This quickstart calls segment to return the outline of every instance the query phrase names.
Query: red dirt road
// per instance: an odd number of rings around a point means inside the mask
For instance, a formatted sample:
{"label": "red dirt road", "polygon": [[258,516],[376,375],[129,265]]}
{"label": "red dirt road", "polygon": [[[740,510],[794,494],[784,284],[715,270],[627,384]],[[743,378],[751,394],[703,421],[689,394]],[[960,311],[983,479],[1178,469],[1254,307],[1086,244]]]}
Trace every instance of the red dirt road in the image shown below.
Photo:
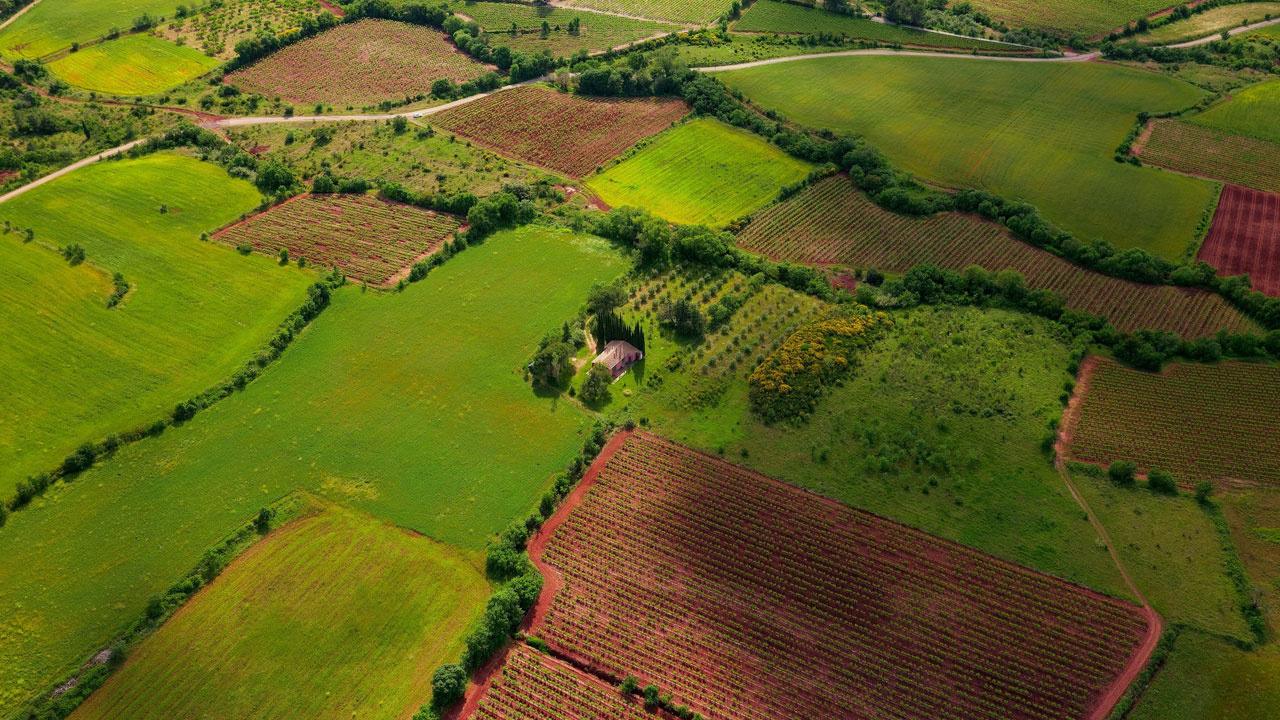
{"label": "red dirt road", "polygon": [[1221,273],[1231,275],[1248,274],[1255,289],[1274,297],[1280,296],[1280,195],[1227,184],[1224,189],[1209,232],[1197,257],[1218,269]]}

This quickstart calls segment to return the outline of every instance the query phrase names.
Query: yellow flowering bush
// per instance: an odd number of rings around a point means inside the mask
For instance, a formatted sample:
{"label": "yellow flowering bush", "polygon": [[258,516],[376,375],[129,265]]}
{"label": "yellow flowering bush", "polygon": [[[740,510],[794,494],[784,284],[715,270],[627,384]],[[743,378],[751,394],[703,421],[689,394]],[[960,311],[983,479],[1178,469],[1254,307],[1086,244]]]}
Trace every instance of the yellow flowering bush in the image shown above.
{"label": "yellow flowering bush", "polygon": [[797,330],[775,350],[762,360],[749,377],[749,397],[752,410],[767,422],[804,417],[816,407],[824,388],[846,374],[856,361],[855,353],[875,340],[884,328],[891,326],[892,322],[884,312],[871,312],[861,305],[839,310]]}

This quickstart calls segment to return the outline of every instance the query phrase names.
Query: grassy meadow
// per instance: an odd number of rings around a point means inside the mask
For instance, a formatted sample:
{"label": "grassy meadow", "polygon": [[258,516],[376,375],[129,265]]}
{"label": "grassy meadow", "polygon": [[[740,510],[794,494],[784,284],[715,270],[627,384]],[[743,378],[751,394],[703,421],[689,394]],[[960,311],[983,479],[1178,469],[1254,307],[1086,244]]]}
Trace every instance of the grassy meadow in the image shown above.
{"label": "grassy meadow", "polygon": [[490,536],[527,509],[581,446],[578,432],[591,421],[576,405],[532,393],[522,370],[544,332],[557,327],[580,306],[591,283],[621,275],[625,262],[602,241],[537,226],[497,234],[467,250],[399,294],[364,294],[354,285],[336,293],[332,304],[257,381],[160,437],[129,446],[69,485],[58,484],[30,508],[11,515],[0,536],[0,637],[0,716],[24,697],[105,645],[118,628],[141,613],[147,599],[195,565],[202,552],[265,505],[295,489],[307,489],[471,552],[478,552]]}
{"label": "grassy meadow", "polygon": [[1193,240],[1196,226],[1215,195],[1212,183],[1114,162],[1112,153],[1132,127],[1138,112],[1181,109],[1204,97],[1204,92],[1188,84],[1157,74],[1100,64],[1044,64],[946,58],[873,56],[823,58],[717,73],[718,77],[763,107],[771,108],[806,126],[862,134],[899,167],[928,181],[959,187],[980,187],[1035,204],[1049,220],[1085,239],[1103,238],[1120,248],[1141,247],[1168,257],[1179,257]]}
{"label": "grassy meadow", "polygon": [[74,43],[83,43],[101,38],[114,29],[128,31],[135,20],[145,13],[155,18],[172,16],[180,3],[175,0],[55,0],[50,2],[41,1],[0,32],[0,57],[10,61],[21,58],[39,58],[69,47]]}
{"label": "grassy meadow", "polygon": [[1130,22],[1171,7],[1167,0],[972,0],[971,4],[975,9],[986,13],[994,19],[1003,21],[1011,27],[1026,27],[1062,31],[1069,35],[1077,33],[1086,36],[1105,34]]}
{"label": "grassy meadow", "polygon": [[687,24],[709,24],[728,10],[732,2],[724,0],[610,0],[565,0],[563,6],[572,9],[581,7],[587,9],[641,18]]}
{"label": "grassy meadow", "polygon": [[429,699],[431,672],[460,655],[462,634],[488,598],[490,587],[474,558],[352,510],[330,505],[316,514],[293,521],[256,543],[132,652],[127,663],[70,716],[75,720],[144,720],[237,718],[244,720],[297,718],[397,720]]}
{"label": "grassy meadow", "polygon": [[[1048,323],[1013,312],[967,308],[924,308],[893,314],[895,326],[863,356],[849,377],[831,392],[803,425],[765,425],[748,412],[746,377],[754,365],[740,366],[735,376],[703,375],[691,362],[680,372],[663,372],[656,391],[647,389],[617,414],[648,422],[656,433],[709,451],[827,496],[1024,565],[1119,596],[1128,596],[1110,558],[1039,446],[1049,420],[1058,416],[1069,351]],[[728,334],[752,333],[762,322],[734,320]]]}
{"label": "grassy meadow", "polygon": [[755,135],[711,119],[696,119],[673,128],[657,136],[633,155],[587,180],[585,185],[610,206],[640,206],[667,220],[683,224],[722,225],[773,200],[780,188],[805,177],[812,166],[794,158]]}
{"label": "grassy meadow", "polygon": [[1153,29],[1148,32],[1134,36],[1138,41],[1147,44],[1173,44],[1203,38],[1225,30],[1237,28],[1247,21],[1253,23],[1263,20],[1268,13],[1274,17],[1280,15],[1280,2],[1246,2],[1239,4],[1220,6]]}
{"label": "grassy meadow", "polygon": [[[299,305],[313,276],[262,257],[243,257],[227,248],[198,240],[202,232],[215,230],[257,206],[261,196],[250,183],[230,178],[222,168],[180,155],[156,154],[133,160],[93,164],[0,205],[0,219],[35,231],[35,241],[24,245],[21,231],[0,236],[0,304],[27,309],[0,316],[0,332],[8,339],[0,348],[0,387],[8,397],[0,407],[0,494],[7,499],[19,478],[54,467],[79,444],[156,420],[181,401],[221,381],[256,353],[282,319]],[[118,307],[106,308],[113,272],[122,272],[131,289]],[[78,242],[88,255],[85,263],[71,268],[55,248]]]}
{"label": "grassy meadow", "polygon": [[733,26],[734,31],[747,32],[766,32],[790,34],[805,34],[832,33],[889,44],[913,45],[934,47],[1009,51],[1016,49],[1010,45],[923,31],[827,11],[818,7],[805,7],[775,0],[760,0],[751,6]]}
{"label": "grassy meadow", "polygon": [[1171,718],[1182,720],[1270,720],[1280,715],[1280,648],[1272,644],[1256,651],[1244,651],[1218,638],[1193,631],[1184,631],[1176,640],[1172,654],[1128,717],[1132,720],[1165,720]]}
{"label": "grassy meadow", "polygon": [[104,94],[125,95],[145,95],[164,91],[206,73],[217,65],[218,61],[195,49],[181,46],[147,34],[137,34],[95,45],[68,55],[49,64],[52,73],[74,87]]}
{"label": "grassy meadow", "polygon": [[1233,93],[1230,100],[1216,105],[1204,112],[1189,119],[1193,124],[1249,136],[1280,144],[1280,80],[1272,80],[1251,86]]}
{"label": "grassy meadow", "polygon": [[[474,19],[490,36],[490,44],[495,47],[504,46],[526,52],[538,52],[547,48],[555,55],[569,56],[582,49],[590,51],[604,50],[659,34],[680,30],[679,24],[642,20],[544,5],[534,6],[508,2],[476,2],[468,0],[455,0],[448,5],[452,11]],[[575,18],[581,22],[577,34],[568,32],[568,23]],[[544,21],[551,27],[550,32],[544,36],[540,30]],[[513,26],[518,30],[514,35],[510,32]]]}
{"label": "grassy meadow", "polygon": [[1207,632],[1248,642],[1253,638],[1238,607],[1238,599],[1225,570],[1226,556],[1216,529],[1207,513],[1190,496],[1169,497],[1155,494],[1144,488],[1119,488],[1098,472],[1072,472],[1074,482],[1108,532],[1137,587],[1167,621],[1189,624]]}

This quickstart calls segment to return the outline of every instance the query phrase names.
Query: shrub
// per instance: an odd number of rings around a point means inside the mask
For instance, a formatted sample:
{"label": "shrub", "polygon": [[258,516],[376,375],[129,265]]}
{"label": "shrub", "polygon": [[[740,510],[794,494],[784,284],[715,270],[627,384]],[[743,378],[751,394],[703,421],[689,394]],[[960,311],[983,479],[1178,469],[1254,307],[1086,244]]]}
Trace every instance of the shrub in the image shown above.
{"label": "shrub", "polygon": [[1202,504],[1208,504],[1211,495],[1214,489],[1212,483],[1206,481],[1202,481],[1196,485],[1195,492],[1196,501]]}
{"label": "shrub", "polygon": [[1131,487],[1135,484],[1136,464],[1131,462],[1123,461],[1113,461],[1108,468],[1108,474],[1113,483],[1122,487]]}
{"label": "shrub", "polygon": [[460,699],[464,694],[467,683],[467,675],[461,667],[455,664],[445,664],[436,669],[432,677],[432,704],[437,708],[442,709],[451,705]]}
{"label": "shrub", "polygon": [[1176,495],[1178,491],[1177,485],[1173,477],[1170,473],[1156,469],[1152,469],[1148,476],[1148,486],[1154,492],[1167,495]]}

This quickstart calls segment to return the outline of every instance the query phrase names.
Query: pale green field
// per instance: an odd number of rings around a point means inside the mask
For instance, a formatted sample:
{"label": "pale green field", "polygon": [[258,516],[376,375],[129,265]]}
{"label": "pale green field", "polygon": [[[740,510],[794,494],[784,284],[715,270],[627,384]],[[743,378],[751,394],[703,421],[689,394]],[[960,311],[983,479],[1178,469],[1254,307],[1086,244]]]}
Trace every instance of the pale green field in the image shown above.
{"label": "pale green field", "polygon": [[[201,233],[215,230],[257,206],[261,196],[250,183],[230,178],[221,167],[183,156],[157,153],[140,159],[93,164],[0,205],[0,219],[35,231],[35,243],[24,244],[18,232],[0,236],[0,306],[24,309],[0,314],[0,389],[7,399],[0,406],[0,496],[7,501],[17,481],[33,473],[52,469],[78,445],[160,419],[178,403],[225,379],[258,351],[280,321],[299,305],[313,276],[293,268],[278,268],[270,258],[239,256],[234,250],[198,240]],[[112,272],[122,272],[132,288],[121,305],[108,310]],[[87,250],[86,264],[72,268],[50,247],[78,243]]]}
{"label": "pale green field", "polygon": [[805,177],[812,166],[788,155],[755,135],[710,119],[696,119],[664,132],[633,156],[588,179],[585,184],[610,206],[640,206],[674,223],[722,225],[773,200],[780,188]]}
{"label": "pale green field", "polygon": [[1280,81],[1271,80],[1232,93],[1229,101],[1216,105],[1205,112],[1190,119],[1190,123],[1251,136],[1280,144]]}
{"label": "pale green field", "polygon": [[258,720],[295,718],[396,720],[429,699],[431,674],[437,666],[460,655],[462,634],[491,592],[477,559],[349,509],[329,505],[317,514],[294,521],[256,543],[133,652],[126,664],[70,716],[75,720],[222,719]]}
{"label": "pale green field", "polygon": [[192,48],[184,47],[150,35],[138,34],[99,44],[66,56],[48,65],[50,71],[73,87],[105,94],[128,95],[143,95],[164,91],[205,73],[214,68],[219,62]]}
{"label": "pale green field", "polygon": [[0,56],[10,61],[20,58],[38,58],[69,47],[76,42],[83,43],[101,38],[115,28],[127,32],[135,20],[145,13],[157,18],[162,16],[171,17],[180,3],[175,0],[41,0],[37,4],[0,32]]}
{"label": "pale green field", "polygon": [[1154,29],[1135,38],[1145,44],[1171,44],[1198,39],[1219,33],[1224,30],[1238,28],[1247,20],[1253,23],[1263,20],[1268,13],[1273,17],[1280,16],[1280,2],[1251,2],[1240,4],[1223,6],[1211,9]]}
{"label": "pale green field", "polygon": [[1198,221],[1213,199],[1214,185],[1200,180],[1114,162],[1114,150],[1131,130],[1138,112],[1181,109],[1204,97],[1203,91],[1181,81],[1152,73],[1096,63],[1074,64],[1017,63],[967,59],[873,56],[822,58],[716,73],[721,79],[763,107],[774,109],[805,126],[862,134],[900,168],[927,180],[957,187],[979,187],[1034,204],[1052,222],[1084,239],[1102,238],[1121,248],[1141,247],[1168,257],[1178,257],[1191,244]]}
{"label": "pale green field", "polygon": [[1221,640],[1192,631],[1186,631],[1176,641],[1172,655],[1128,717],[1133,720],[1273,720],[1280,715],[1280,650],[1274,644],[1257,651],[1243,651]]}
{"label": "pale green field", "polygon": [[69,485],[58,485],[27,509],[12,514],[0,537],[0,669],[0,717],[10,712],[22,698],[85,660],[142,611],[147,599],[193,567],[203,551],[270,502],[296,489],[309,489],[468,551],[479,551],[492,535],[526,510],[579,449],[589,418],[573,404],[535,395],[522,372],[540,337],[576,312],[593,281],[608,281],[625,271],[625,263],[606,243],[560,230],[531,227],[498,234],[458,255],[400,294],[364,294],[354,285],[336,293],[333,303],[258,380],[158,438],[131,445]]}

